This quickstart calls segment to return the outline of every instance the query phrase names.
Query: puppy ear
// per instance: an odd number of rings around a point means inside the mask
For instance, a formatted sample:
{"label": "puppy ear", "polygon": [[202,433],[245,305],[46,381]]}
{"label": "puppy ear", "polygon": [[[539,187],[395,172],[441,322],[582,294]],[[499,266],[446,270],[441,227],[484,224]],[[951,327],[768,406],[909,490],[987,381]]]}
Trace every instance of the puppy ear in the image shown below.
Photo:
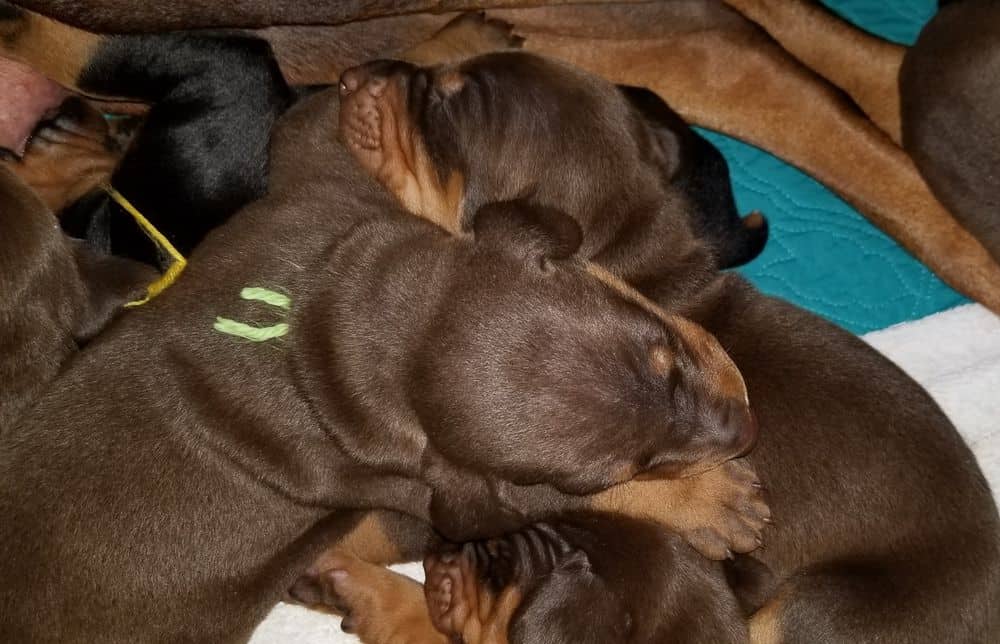
{"label": "puppy ear", "polygon": [[431,523],[439,534],[452,541],[457,542],[488,537],[518,528],[523,520],[514,513],[509,513],[498,496],[496,488],[489,480],[470,471],[453,466],[437,456],[430,456],[424,472],[426,481],[432,490],[430,509]]}
{"label": "puppy ear", "polygon": [[557,260],[569,258],[579,249],[583,238],[583,233],[578,223],[569,215],[555,208],[527,203],[521,200],[490,203],[480,207],[473,217],[472,230],[478,242],[499,243],[510,247],[522,249],[527,257],[532,256],[545,260]]}
{"label": "puppy ear", "polygon": [[649,89],[618,84],[618,88],[634,109],[646,122],[652,138],[653,148],[652,152],[661,166],[666,179],[671,180],[682,166],[685,147],[688,142],[688,138],[694,135],[689,125],[656,94]]}

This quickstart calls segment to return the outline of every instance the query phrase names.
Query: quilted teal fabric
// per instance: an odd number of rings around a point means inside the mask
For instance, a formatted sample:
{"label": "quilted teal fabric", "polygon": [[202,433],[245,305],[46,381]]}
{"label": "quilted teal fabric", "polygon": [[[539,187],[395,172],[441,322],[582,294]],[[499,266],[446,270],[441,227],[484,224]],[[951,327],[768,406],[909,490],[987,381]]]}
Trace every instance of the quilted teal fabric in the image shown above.
{"label": "quilted teal fabric", "polygon": [[[730,164],[738,206],[743,214],[758,209],[769,217],[772,235],[763,253],[753,262],[739,270],[765,292],[782,297],[819,314],[853,332],[862,333],[950,308],[965,301],[899,246],[831,192],[806,175],[761,150],[716,133],[704,132],[723,152]],[[913,43],[923,24],[935,13],[936,0],[827,0],[826,4],[842,16],[873,33],[906,44]]]}

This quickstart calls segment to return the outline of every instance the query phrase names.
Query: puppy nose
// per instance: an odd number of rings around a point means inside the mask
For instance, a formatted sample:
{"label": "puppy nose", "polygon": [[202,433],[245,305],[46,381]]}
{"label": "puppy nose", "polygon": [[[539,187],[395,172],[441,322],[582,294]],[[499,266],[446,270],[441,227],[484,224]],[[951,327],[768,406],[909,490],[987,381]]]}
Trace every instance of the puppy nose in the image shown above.
{"label": "puppy nose", "polygon": [[355,92],[364,82],[368,75],[366,71],[362,66],[351,68],[343,72],[340,78],[339,89],[341,96],[346,96]]}
{"label": "puppy nose", "polygon": [[374,97],[379,97],[384,91],[388,82],[385,77],[381,75],[373,75],[366,65],[360,65],[349,69],[343,72],[340,78],[339,87],[340,96],[345,97],[354,93],[363,87],[366,91]]}

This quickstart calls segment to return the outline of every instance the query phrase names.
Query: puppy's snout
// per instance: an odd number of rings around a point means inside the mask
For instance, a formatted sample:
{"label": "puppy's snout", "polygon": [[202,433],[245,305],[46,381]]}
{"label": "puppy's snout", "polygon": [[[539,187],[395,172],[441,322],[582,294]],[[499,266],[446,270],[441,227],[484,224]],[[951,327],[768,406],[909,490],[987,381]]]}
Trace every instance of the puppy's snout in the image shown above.
{"label": "puppy's snout", "polygon": [[367,64],[351,68],[342,73],[339,85],[339,89],[341,97],[352,95],[362,88],[372,96],[378,98],[384,93],[388,82],[384,75],[373,73]]}
{"label": "puppy's snout", "polygon": [[359,88],[364,81],[364,71],[360,68],[355,67],[349,69],[342,73],[339,84],[339,92],[342,97],[352,94]]}

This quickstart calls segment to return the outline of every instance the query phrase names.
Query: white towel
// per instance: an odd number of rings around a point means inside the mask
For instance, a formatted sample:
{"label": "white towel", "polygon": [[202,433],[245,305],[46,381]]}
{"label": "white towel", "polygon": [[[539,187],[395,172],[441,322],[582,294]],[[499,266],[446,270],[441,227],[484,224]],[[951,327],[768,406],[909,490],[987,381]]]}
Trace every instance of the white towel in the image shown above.
{"label": "white towel", "polygon": [[[979,306],[970,304],[936,314],[920,320],[901,324],[863,336],[871,345],[894,361],[926,388],[951,419],[974,451],[995,495],[1000,488],[1000,319]],[[358,640],[339,631],[339,619],[290,605],[279,604],[255,632],[250,644],[356,644]],[[422,569],[417,563],[397,568],[422,581]]]}

